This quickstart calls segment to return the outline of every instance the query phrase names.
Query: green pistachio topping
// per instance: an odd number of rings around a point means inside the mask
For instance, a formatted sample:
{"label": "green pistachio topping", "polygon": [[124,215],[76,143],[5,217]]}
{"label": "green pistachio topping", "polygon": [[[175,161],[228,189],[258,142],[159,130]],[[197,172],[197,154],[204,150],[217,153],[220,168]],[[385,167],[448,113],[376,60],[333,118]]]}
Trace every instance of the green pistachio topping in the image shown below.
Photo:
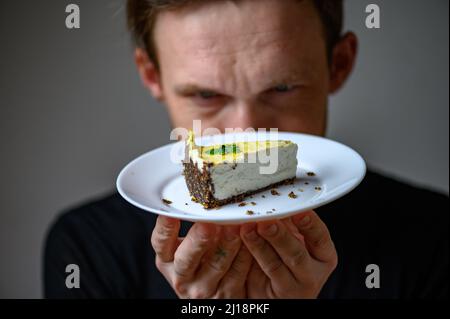
{"label": "green pistachio topping", "polygon": [[233,144],[229,145],[222,145],[219,147],[211,149],[208,151],[209,155],[224,155],[232,153],[235,154],[241,152],[239,148],[236,144]]}

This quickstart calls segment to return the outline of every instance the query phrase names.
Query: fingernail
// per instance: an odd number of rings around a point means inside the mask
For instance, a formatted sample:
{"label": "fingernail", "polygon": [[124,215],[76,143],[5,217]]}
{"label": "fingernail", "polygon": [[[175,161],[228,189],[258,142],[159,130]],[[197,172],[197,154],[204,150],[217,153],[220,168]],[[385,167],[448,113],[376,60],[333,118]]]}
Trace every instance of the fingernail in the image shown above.
{"label": "fingernail", "polygon": [[224,234],[225,240],[229,241],[233,241],[234,240],[238,237],[239,231],[239,226],[226,226],[224,230]]}
{"label": "fingernail", "polygon": [[215,229],[212,225],[204,224],[198,224],[197,232],[198,232],[200,238],[207,239],[211,237],[212,237]]}
{"label": "fingernail", "polygon": [[258,235],[256,232],[256,224],[248,224],[243,226],[244,234],[245,238],[252,241],[258,239]]}
{"label": "fingernail", "polygon": [[249,240],[253,241],[257,239],[258,237],[257,232],[256,234],[256,230],[255,232],[254,230],[250,232],[245,234],[245,237]]}
{"label": "fingernail", "polygon": [[278,227],[276,223],[275,223],[265,227],[262,230],[263,233],[268,236],[273,236],[277,233],[278,229]]}
{"label": "fingernail", "polygon": [[311,219],[310,216],[306,215],[308,216],[306,216],[301,219],[300,220],[298,223],[299,226],[305,226],[310,223]]}

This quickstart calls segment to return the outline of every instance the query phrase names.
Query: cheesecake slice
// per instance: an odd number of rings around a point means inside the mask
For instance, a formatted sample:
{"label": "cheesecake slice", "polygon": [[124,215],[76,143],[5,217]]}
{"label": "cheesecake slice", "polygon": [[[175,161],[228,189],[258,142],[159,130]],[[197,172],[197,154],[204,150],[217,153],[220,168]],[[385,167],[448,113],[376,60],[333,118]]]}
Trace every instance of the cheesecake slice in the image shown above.
{"label": "cheesecake slice", "polygon": [[207,146],[199,146],[195,144],[194,133],[190,132],[186,144],[186,158],[183,163],[184,169],[183,174],[190,194],[193,201],[201,203],[206,209],[215,208],[229,203],[241,201],[246,197],[255,193],[281,185],[293,183],[296,177],[297,165],[297,153],[298,147],[294,142],[281,140],[274,141],[240,142]]}

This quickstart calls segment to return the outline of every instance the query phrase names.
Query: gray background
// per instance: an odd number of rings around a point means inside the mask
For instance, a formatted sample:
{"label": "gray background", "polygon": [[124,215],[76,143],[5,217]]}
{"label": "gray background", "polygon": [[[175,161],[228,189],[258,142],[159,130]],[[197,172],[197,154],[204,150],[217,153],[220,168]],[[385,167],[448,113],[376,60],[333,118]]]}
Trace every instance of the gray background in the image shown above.
{"label": "gray background", "polygon": [[[115,178],[122,167],[137,155],[168,142],[169,122],[163,107],[154,102],[140,84],[133,63],[131,46],[125,26],[123,1],[75,0],[81,9],[81,30],[65,29],[65,7],[70,1],[0,1],[0,144],[2,148],[0,160],[0,297],[25,298],[42,296],[41,271],[41,257],[44,237],[49,225],[58,212],[81,201],[104,194],[114,189]],[[346,28],[356,31],[360,38],[360,52],[356,70],[344,90],[331,99],[329,136],[350,145],[360,152],[371,166],[404,180],[447,193],[449,189],[449,83],[448,0],[420,1],[403,0],[389,1],[346,0]],[[382,23],[380,31],[365,29],[365,5],[376,2],[381,7]]]}

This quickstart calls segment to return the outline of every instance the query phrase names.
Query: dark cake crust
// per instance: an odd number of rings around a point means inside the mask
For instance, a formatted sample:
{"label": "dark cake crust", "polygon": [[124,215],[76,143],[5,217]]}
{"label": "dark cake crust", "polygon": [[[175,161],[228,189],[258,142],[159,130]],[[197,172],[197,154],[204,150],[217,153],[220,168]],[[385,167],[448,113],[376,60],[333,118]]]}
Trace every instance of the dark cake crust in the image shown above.
{"label": "dark cake crust", "polygon": [[282,185],[286,185],[291,184],[295,181],[295,177],[272,184],[266,187],[221,200],[216,199],[213,194],[214,192],[214,186],[211,182],[211,177],[206,163],[200,170],[190,159],[189,163],[183,162],[184,169],[183,172],[187,186],[193,201],[198,202],[203,205],[203,207],[207,209],[216,208],[227,204],[241,201],[246,197],[262,191]]}

